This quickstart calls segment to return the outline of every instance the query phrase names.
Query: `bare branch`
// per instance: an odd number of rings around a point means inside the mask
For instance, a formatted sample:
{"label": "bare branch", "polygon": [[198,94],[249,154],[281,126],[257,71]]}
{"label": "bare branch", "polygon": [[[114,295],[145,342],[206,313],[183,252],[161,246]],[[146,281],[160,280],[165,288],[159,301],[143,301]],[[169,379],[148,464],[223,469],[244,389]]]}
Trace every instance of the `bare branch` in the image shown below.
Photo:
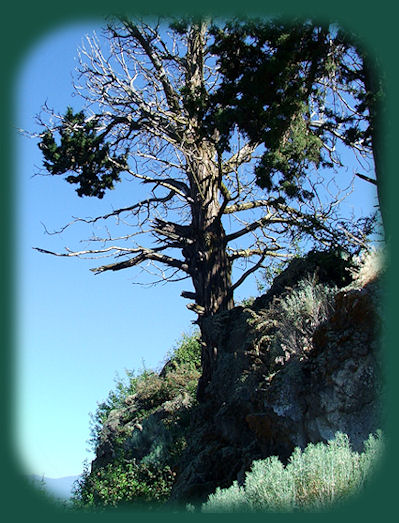
{"label": "bare branch", "polygon": [[260,268],[262,267],[264,260],[268,257],[272,257],[284,259],[291,259],[292,255],[285,253],[281,253],[271,250],[263,250],[263,252],[257,263],[254,264],[254,265],[241,275],[241,277],[232,285],[231,290],[232,293],[252,274]]}
{"label": "bare branch", "polygon": [[358,177],[368,182],[374,184],[372,185],[377,185],[377,181],[376,180],[365,175],[360,173],[355,173]]}
{"label": "bare branch", "polygon": [[259,144],[253,144],[247,143],[241,148],[240,148],[238,152],[231,156],[229,160],[225,161],[222,165],[222,170],[223,174],[227,174],[236,171],[238,167],[240,167],[243,163],[247,163],[251,161],[253,157],[253,154],[257,148],[258,148]]}
{"label": "bare branch", "polygon": [[242,211],[244,211],[260,207],[265,207],[270,208],[270,201],[268,200],[263,199],[259,200],[255,200],[246,202],[239,202],[232,205],[228,205],[224,210],[224,214],[230,214]]}
{"label": "bare branch", "polygon": [[187,291],[182,291],[181,293],[181,297],[188,299],[195,300],[197,299],[197,295],[193,292]]}
{"label": "bare branch", "polygon": [[226,241],[227,243],[231,241],[239,238],[267,224],[286,223],[284,224],[291,223],[295,223],[291,217],[275,217],[277,213],[268,213],[267,215],[260,219],[248,224],[243,228],[237,231],[226,236]]}
{"label": "bare branch", "polygon": [[232,262],[233,261],[239,258],[249,258],[255,255],[261,256],[265,251],[265,249],[260,248],[252,249],[248,248],[246,249],[229,249],[229,258]]}
{"label": "bare branch", "polygon": [[[183,278],[191,278],[194,292],[183,291],[181,296],[196,301],[188,307],[199,315],[214,314],[218,310],[232,306],[233,293],[248,277],[265,264],[265,259],[289,257],[293,250],[292,239],[305,238],[315,244],[332,244],[339,236],[355,244],[363,240],[355,229],[337,220],[338,199],[334,200],[327,187],[320,197],[317,191],[319,180],[314,172],[311,181],[302,175],[301,181],[314,197],[307,201],[286,197],[291,205],[279,204],[281,193],[275,187],[267,194],[256,185],[254,165],[263,146],[252,144],[235,127],[230,142],[230,158],[218,151],[216,134],[206,139],[201,131],[201,111],[191,110],[190,106],[217,86],[219,73],[211,56],[207,65],[207,46],[205,24],[193,22],[187,33],[170,35],[157,24],[153,26],[124,20],[108,27],[106,39],[88,38],[80,51],[78,72],[80,85],[75,85],[75,89],[85,102],[86,124],[95,117],[97,135],[107,148],[107,162],[114,170],[148,189],[143,199],[95,217],[75,218],[60,231],[79,221],[93,226],[93,237],[85,241],[98,248],[58,253],[35,247],[40,252],[56,256],[111,259],[112,263],[90,269],[96,274],[136,267],[157,278],[157,282],[170,281],[182,274]],[[57,139],[66,119],[46,107],[49,122],[39,121],[44,131],[51,131]],[[339,137],[330,133],[327,147],[332,158],[337,161],[334,146]],[[243,272],[230,287],[230,273],[235,262]],[[317,107],[313,120],[314,128],[319,121],[326,129],[321,107]],[[112,227],[114,220],[117,226],[131,227],[117,235]],[[138,244],[138,234],[145,246]],[[98,234],[97,227],[106,230]],[[123,158],[120,164],[115,158]]]}
{"label": "bare branch", "polygon": [[267,252],[266,252],[262,254],[257,263],[255,263],[252,267],[242,274],[240,278],[231,286],[230,292],[233,293],[247,278],[249,276],[261,267],[263,262],[267,256]]}
{"label": "bare branch", "polygon": [[65,253],[54,252],[37,247],[33,247],[33,249],[41,253],[48,254],[59,257],[80,257],[88,255],[110,253],[108,252],[114,251],[125,254],[128,253],[139,252],[143,249],[139,248],[128,248],[116,246],[111,246],[106,248],[100,249],[94,249],[78,251],[72,251],[66,247],[67,252]]}
{"label": "bare branch", "polygon": [[176,268],[184,272],[188,273],[189,269],[187,264],[181,261],[166,255],[160,254],[152,250],[143,248],[140,254],[128,260],[118,263],[106,265],[95,268],[89,269],[96,274],[111,270],[111,271],[115,271],[136,266],[147,260],[159,262],[168,266]]}
{"label": "bare branch", "polygon": [[150,39],[146,37],[144,33],[140,31],[138,27],[129,20],[123,20],[124,25],[129,32],[140,44],[153,65],[156,72],[157,77],[160,81],[163,87],[164,92],[170,108],[173,111],[177,113],[180,111],[179,102],[179,98],[168,79],[159,54],[151,43]]}

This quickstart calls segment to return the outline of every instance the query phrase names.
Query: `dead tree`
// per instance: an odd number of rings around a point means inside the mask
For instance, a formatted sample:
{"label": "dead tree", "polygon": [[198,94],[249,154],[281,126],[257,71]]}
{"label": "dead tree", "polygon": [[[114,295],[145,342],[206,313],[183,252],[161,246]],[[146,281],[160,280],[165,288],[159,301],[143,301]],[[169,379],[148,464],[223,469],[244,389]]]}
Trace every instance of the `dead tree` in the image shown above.
{"label": "dead tree", "polygon": [[[276,191],[267,193],[256,186],[251,165],[259,155],[259,145],[246,142],[238,132],[233,133],[229,153],[219,151],[217,130],[209,137],[203,131],[201,106],[206,105],[207,96],[218,87],[218,73],[214,58],[208,51],[208,26],[204,20],[166,26],[124,19],[109,24],[103,38],[87,37],[79,53],[79,65],[75,89],[85,102],[85,110],[75,113],[70,109],[62,116],[47,108],[39,119],[42,129],[39,134],[45,169],[52,175],[66,175],[66,181],[78,185],[77,195],[102,197],[105,191],[124,178],[135,180],[148,188],[147,198],[135,201],[134,184],[126,183],[126,190],[132,190],[132,204],[92,218],[76,218],[65,227],[77,222],[96,224],[113,222],[120,227],[127,224],[128,233],[115,236],[110,233],[92,238],[89,249],[58,252],[37,248],[41,252],[70,257],[97,257],[113,255],[114,261],[91,269],[95,274],[140,266],[157,267],[161,280],[172,280],[177,277],[191,279],[193,289],[181,293],[192,302],[187,306],[195,312],[202,335],[203,346],[200,397],[211,377],[216,355],[204,325],[205,319],[234,305],[234,291],[254,272],[277,258],[288,258],[292,253],[292,239],[305,236],[315,243],[331,246],[355,241],[353,231],[348,231],[337,215],[337,201],[322,186],[322,177],[303,178],[303,186],[308,188],[309,199],[289,201]],[[241,262],[241,274],[232,282],[232,266]]]}

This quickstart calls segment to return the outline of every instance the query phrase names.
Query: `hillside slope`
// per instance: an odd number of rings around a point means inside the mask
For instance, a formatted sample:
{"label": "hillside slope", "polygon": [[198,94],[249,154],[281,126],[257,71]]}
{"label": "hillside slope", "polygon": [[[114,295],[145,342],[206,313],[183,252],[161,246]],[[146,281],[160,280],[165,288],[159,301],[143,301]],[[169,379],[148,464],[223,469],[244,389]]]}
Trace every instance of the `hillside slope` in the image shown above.
{"label": "hillside slope", "polygon": [[[134,382],[134,393],[126,394],[115,408],[107,411],[98,432],[96,458],[82,482],[81,501],[90,500],[90,504],[117,504],[121,501],[142,500],[183,504],[201,502],[218,487],[228,487],[235,481],[242,485],[253,461],[275,455],[285,462],[296,447],[304,448],[310,442],[327,442],[339,431],[348,435],[354,450],[362,450],[362,443],[381,426],[381,400],[382,394],[380,337],[382,318],[380,269],[375,255],[367,256],[364,261],[348,260],[334,252],[311,252],[306,257],[294,260],[275,280],[269,291],[251,304],[215,315],[207,327],[214,344],[216,358],[213,378],[206,391],[206,399],[199,403],[195,398],[195,383],[199,375],[199,341],[195,340],[195,351],[186,360],[174,355],[159,374],[148,373]],[[128,487],[120,493],[121,474]],[[139,490],[130,489],[136,480]]]}

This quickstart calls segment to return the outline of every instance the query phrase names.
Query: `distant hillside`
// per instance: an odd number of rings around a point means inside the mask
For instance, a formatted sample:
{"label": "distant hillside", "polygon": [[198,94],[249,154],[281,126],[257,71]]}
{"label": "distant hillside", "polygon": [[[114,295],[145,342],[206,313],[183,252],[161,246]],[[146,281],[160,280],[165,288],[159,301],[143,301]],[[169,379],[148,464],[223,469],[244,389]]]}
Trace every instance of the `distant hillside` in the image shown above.
{"label": "distant hillside", "polygon": [[70,476],[59,478],[48,478],[36,475],[30,476],[36,481],[41,482],[42,478],[44,480],[47,491],[59,498],[68,499],[71,495],[72,488],[73,484],[80,476]]}

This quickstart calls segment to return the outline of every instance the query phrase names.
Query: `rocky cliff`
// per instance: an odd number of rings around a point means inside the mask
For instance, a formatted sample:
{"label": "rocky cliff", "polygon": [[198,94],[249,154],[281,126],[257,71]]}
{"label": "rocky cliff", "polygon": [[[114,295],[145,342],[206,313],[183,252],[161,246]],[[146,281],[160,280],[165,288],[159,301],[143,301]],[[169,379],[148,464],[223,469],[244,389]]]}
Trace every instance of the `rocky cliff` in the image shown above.
{"label": "rocky cliff", "polygon": [[172,468],[175,479],[171,491],[171,501],[181,503],[202,501],[218,487],[228,487],[235,479],[241,485],[254,460],[276,455],[284,462],[296,446],[303,448],[310,442],[328,441],[339,431],[348,434],[353,448],[358,451],[368,436],[382,426],[380,405],[382,393],[380,339],[382,318],[380,270],[375,263],[376,257],[368,256],[364,262],[348,260],[337,253],[309,253],[305,258],[296,259],[275,280],[269,291],[248,306],[241,306],[214,316],[207,327],[215,348],[216,359],[212,380],[206,391],[206,399],[200,403],[196,402],[192,381],[198,378],[198,368],[183,372],[169,362],[158,376],[153,375],[142,390],[127,398],[123,407],[111,411],[103,426],[92,471],[118,460],[118,453],[122,452],[123,459],[166,464]]}
{"label": "rocky cliff", "polygon": [[200,406],[193,422],[189,447],[181,461],[181,468],[171,496],[176,500],[203,499],[218,486],[227,487],[236,479],[241,484],[253,460],[275,455],[286,461],[296,446],[303,448],[310,442],[328,441],[339,431],[348,434],[353,448],[358,451],[369,434],[381,427],[380,411],[381,383],[379,340],[381,324],[381,295],[378,268],[363,265],[356,274],[341,258],[329,259],[322,255],[294,261],[276,281],[268,293],[255,301],[251,307],[239,307],[215,317],[209,329],[214,335],[214,343],[217,348],[216,370],[207,391],[208,400]]}

